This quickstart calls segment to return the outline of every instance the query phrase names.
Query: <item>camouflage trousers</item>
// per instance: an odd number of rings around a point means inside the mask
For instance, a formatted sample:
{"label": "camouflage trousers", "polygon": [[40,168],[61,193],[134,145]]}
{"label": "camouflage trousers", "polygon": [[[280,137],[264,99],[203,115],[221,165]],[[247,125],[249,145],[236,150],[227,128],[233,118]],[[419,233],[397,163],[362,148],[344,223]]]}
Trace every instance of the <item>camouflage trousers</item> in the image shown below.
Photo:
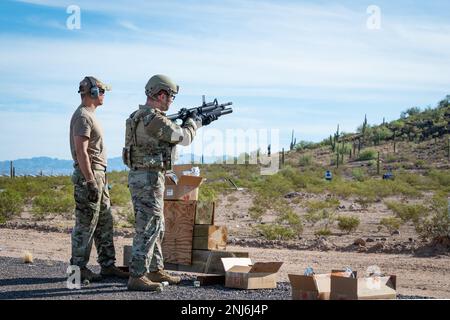
{"label": "camouflage trousers", "polygon": [[163,208],[164,180],[165,178],[162,172],[155,171],[131,170],[129,174],[128,182],[133,204],[135,215],[135,236],[133,240],[132,253],[130,264],[130,272],[132,276],[139,277],[143,275],[147,272],[155,271],[164,269],[163,257],[161,245],[164,235],[164,219]]}
{"label": "camouflage trousers", "polygon": [[110,198],[107,183],[106,172],[98,170],[93,170],[96,182],[99,189],[99,200],[96,202],[90,202],[87,198],[87,188],[83,185],[85,179],[79,169],[75,169],[71,179],[74,184],[74,196],[76,204],[75,214],[76,220],[72,233],[72,252],[71,265],[76,265],[80,267],[85,267],[89,261],[93,240],[95,241],[98,257],[97,261],[101,266],[106,267],[115,264],[115,250],[113,240],[113,220],[110,205]]}

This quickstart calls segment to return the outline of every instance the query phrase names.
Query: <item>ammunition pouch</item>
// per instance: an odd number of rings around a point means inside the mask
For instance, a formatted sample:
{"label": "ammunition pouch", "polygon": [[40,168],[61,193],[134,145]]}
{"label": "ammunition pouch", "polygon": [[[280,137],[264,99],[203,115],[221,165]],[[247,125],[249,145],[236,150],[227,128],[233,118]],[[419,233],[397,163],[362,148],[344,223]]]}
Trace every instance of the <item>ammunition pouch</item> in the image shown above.
{"label": "ammunition pouch", "polygon": [[149,150],[149,148],[145,148],[133,146],[123,148],[122,156],[125,164],[131,169],[136,170],[156,170],[160,171],[171,170],[172,166],[171,159],[171,154],[170,149],[163,148],[159,150]]}
{"label": "ammunition pouch", "polygon": [[131,160],[131,149],[128,147],[124,147],[122,151],[122,158],[123,162],[126,166],[130,168],[132,167]]}

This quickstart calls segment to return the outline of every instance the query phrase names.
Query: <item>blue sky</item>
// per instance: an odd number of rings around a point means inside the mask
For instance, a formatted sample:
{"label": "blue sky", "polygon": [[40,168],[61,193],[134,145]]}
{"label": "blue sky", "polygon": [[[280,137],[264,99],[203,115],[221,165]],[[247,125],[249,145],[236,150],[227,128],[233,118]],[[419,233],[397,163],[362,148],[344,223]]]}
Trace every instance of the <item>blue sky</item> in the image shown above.
{"label": "blue sky", "polygon": [[[86,75],[93,75],[112,85],[113,89],[107,96],[105,103],[97,112],[105,132],[109,157],[119,156],[123,143],[125,118],[145,100],[144,86],[151,74],[162,73],[170,76],[182,87],[171,111],[200,104],[202,95],[234,103],[234,113],[201,130],[193,150],[201,150],[210,133],[232,129],[256,130],[269,129],[279,130],[280,147],[288,147],[292,128],[298,140],[320,141],[334,131],[338,122],[343,131],[354,131],[367,114],[369,123],[380,123],[384,117],[388,120],[397,119],[401,111],[413,106],[433,106],[450,92],[450,1],[172,1],[76,1],[37,0],[15,1],[2,0],[0,6],[0,160],[4,160],[45,155],[69,160],[68,126],[72,112],[79,104],[78,83]],[[66,25],[68,5],[78,5],[81,10],[81,30],[69,30]],[[371,30],[366,26],[368,5],[377,5],[381,11],[381,30]]]}

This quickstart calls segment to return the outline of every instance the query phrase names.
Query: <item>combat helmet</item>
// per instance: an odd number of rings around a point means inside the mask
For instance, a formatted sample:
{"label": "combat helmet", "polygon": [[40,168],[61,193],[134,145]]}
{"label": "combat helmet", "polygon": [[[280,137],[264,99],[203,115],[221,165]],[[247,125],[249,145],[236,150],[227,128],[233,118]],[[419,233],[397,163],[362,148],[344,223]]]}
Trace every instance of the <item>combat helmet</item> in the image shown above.
{"label": "combat helmet", "polygon": [[152,76],[147,83],[145,87],[145,92],[147,96],[153,96],[157,94],[162,90],[163,90],[173,95],[178,94],[179,88],[180,87],[168,77],[164,75],[158,74],[153,76]]}

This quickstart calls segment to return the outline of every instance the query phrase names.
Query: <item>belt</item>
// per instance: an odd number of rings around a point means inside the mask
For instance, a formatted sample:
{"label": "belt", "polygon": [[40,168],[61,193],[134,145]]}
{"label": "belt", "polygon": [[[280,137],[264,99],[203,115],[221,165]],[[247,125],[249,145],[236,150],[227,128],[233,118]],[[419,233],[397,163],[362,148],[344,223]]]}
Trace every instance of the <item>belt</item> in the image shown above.
{"label": "belt", "polygon": [[166,171],[165,169],[161,168],[150,168],[147,166],[137,166],[135,165],[131,167],[132,172],[133,171],[140,171],[157,172],[162,172]]}
{"label": "belt", "polygon": [[[106,172],[106,167],[102,165],[94,163],[91,164],[91,169],[93,170]],[[76,169],[80,169],[78,164],[74,164],[74,168]]]}

